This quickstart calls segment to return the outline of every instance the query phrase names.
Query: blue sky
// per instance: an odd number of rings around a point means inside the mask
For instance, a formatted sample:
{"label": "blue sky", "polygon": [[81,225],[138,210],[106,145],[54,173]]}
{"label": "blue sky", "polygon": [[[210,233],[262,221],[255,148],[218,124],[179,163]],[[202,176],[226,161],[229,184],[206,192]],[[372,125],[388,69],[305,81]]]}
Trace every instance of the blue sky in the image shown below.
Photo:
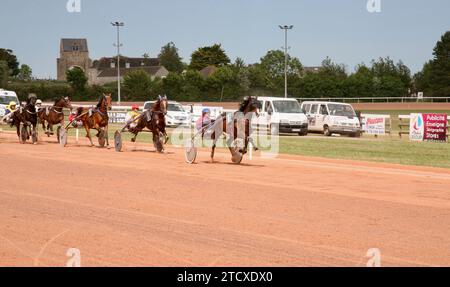
{"label": "blue sky", "polygon": [[87,38],[92,59],[115,54],[114,42],[117,34],[109,22],[117,20],[126,22],[122,32],[123,47],[122,54],[129,56],[140,56],[146,52],[153,56],[157,55],[161,46],[170,41],[175,43],[185,61],[189,61],[191,53],[198,47],[220,42],[231,58],[242,57],[246,63],[254,63],[270,49],[278,49],[283,46],[284,36],[278,24],[291,24],[295,27],[289,34],[290,53],[299,58],[305,66],[319,65],[326,56],[330,56],[334,61],[345,64],[350,72],[356,64],[383,56],[389,56],[396,60],[402,59],[415,72],[421,69],[423,63],[432,57],[432,50],[436,42],[444,32],[450,30],[450,0],[381,0],[381,13],[369,13],[366,8],[367,0],[170,0],[81,0],[81,13],[69,13],[66,9],[67,0],[0,0],[0,47],[13,49],[20,62],[31,65],[34,75],[40,77],[55,77],[60,38],[81,37]]}

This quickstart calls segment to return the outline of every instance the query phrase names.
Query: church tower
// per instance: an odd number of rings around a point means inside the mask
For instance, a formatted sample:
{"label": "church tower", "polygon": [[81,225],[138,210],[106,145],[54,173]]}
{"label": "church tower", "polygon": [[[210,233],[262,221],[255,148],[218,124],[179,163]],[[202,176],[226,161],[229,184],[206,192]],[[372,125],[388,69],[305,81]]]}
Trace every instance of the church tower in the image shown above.
{"label": "church tower", "polygon": [[60,56],[57,60],[57,80],[64,81],[66,80],[66,71],[71,69],[77,67],[81,68],[85,73],[88,78],[89,74],[89,70],[92,64],[89,56],[89,52],[87,43],[87,39],[61,39],[60,46]]}

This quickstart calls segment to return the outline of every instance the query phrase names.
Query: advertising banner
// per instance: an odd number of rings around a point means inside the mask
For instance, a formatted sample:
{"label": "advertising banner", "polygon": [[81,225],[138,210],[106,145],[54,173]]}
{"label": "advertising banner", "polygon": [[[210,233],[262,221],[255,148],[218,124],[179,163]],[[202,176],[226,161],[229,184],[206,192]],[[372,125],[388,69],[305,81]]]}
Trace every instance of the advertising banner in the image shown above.
{"label": "advertising banner", "polygon": [[363,127],[364,131],[366,134],[377,135],[385,135],[386,132],[385,127],[385,117],[376,116],[376,115],[372,116],[368,115],[363,117]]}
{"label": "advertising banner", "polygon": [[446,138],[447,130],[447,114],[423,114],[424,124],[424,141],[435,141],[444,142],[448,139]]}
{"label": "advertising banner", "polygon": [[446,141],[447,127],[447,114],[423,113],[418,113],[416,114],[411,114],[410,121],[410,140],[415,141],[433,141],[444,142]]}

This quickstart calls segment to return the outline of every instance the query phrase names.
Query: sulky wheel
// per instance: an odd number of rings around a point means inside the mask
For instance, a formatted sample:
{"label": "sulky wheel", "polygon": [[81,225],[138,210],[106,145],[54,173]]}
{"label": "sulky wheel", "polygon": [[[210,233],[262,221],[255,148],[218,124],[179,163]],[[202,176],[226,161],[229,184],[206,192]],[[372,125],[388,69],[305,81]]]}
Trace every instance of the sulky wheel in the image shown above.
{"label": "sulky wheel", "polygon": [[192,164],[194,163],[197,155],[197,148],[195,147],[194,140],[188,140],[185,144],[185,159],[187,163]]}
{"label": "sulky wheel", "polygon": [[163,139],[162,141],[161,136],[155,135],[153,135],[153,142],[154,146],[157,151],[157,152],[162,153],[164,151],[163,144],[162,145]]}
{"label": "sulky wheel", "polygon": [[37,131],[34,130],[31,132],[32,136],[32,142],[33,144],[37,144],[38,140],[38,136]]}
{"label": "sulky wheel", "polygon": [[28,135],[28,130],[27,126],[23,125],[20,131],[20,139],[21,143],[26,143],[27,140],[29,136]]}
{"label": "sulky wheel", "polygon": [[103,148],[105,146],[106,142],[106,134],[104,130],[102,129],[100,129],[98,136],[98,142],[100,147]]}
{"label": "sulky wheel", "polygon": [[59,138],[59,142],[62,147],[65,147],[67,144],[67,130],[65,129],[61,129],[60,132]]}
{"label": "sulky wheel", "polygon": [[121,152],[122,150],[122,139],[120,131],[117,130],[114,135],[114,141],[115,149],[117,152]]}

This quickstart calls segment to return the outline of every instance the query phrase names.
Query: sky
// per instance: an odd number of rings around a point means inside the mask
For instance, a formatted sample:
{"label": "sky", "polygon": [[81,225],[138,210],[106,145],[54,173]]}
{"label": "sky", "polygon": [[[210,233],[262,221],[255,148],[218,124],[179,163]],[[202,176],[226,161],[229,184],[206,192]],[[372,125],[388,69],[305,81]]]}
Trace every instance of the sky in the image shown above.
{"label": "sky", "polygon": [[[191,53],[199,47],[220,42],[232,61],[239,56],[248,64],[257,62],[269,50],[282,48],[284,44],[284,32],[277,26],[286,24],[295,26],[288,34],[290,54],[299,58],[304,66],[318,66],[327,55],[335,62],[345,64],[350,73],[358,63],[368,63],[375,58],[389,56],[396,61],[401,60],[414,72],[420,70],[425,62],[432,58],[433,48],[444,32],[450,30],[450,1],[446,0],[235,0],[73,0],[81,2],[81,11],[70,13],[66,7],[68,0],[0,0],[0,48],[12,49],[20,62],[32,66],[34,76],[41,78],[56,78],[56,59],[59,55],[59,43],[61,38],[87,38],[91,59],[115,55],[116,30],[111,25],[111,21],[123,21],[126,25],[121,29],[122,47],[121,54],[131,57],[139,57],[146,53],[153,57],[157,56],[162,46],[171,41],[175,43],[184,61],[189,62]],[[370,13],[367,8],[367,1],[380,1],[381,12]]]}

